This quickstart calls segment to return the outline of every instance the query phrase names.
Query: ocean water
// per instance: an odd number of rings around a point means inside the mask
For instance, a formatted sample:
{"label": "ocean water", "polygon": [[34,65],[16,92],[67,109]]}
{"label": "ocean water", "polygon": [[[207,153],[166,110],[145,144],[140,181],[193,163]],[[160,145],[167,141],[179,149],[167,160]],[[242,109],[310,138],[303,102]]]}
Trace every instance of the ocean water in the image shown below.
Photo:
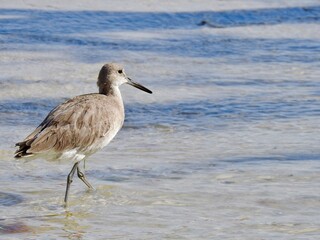
{"label": "ocean water", "polygon": [[[0,216],[0,239],[318,239],[320,235],[320,79],[320,6],[318,1],[204,1],[167,1],[123,1],[116,3],[109,1],[78,2],[20,1],[5,1],[0,4]],[[85,166],[87,177],[97,191],[88,191],[83,183],[76,178],[71,187],[69,208],[62,207],[67,175],[73,163],[63,162],[48,162],[44,160],[20,161],[13,159],[14,145],[32,131],[54,106],[73,96],[97,91],[96,80],[101,66],[107,62],[119,62],[124,65],[128,76],[155,92],[149,95],[127,85],[121,87],[126,109],[126,120],[123,128],[108,146],[88,159]]]}

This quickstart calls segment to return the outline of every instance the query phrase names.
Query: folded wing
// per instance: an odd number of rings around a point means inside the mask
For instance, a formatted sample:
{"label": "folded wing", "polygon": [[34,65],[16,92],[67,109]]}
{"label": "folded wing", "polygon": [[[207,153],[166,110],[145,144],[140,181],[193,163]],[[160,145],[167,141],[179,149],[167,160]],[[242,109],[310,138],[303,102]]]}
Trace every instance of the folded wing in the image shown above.
{"label": "folded wing", "polygon": [[21,142],[15,144],[20,148],[15,152],[15,157],[18,158],[26,156],[31,156],[35,154],[42,153],[49,151],[61,152],[73,149],[84,150],[92,145],[94,141],[105,135],[110,127],[110,119],[106,116],[110,113],[100,104],[96,104],[97,98],[87,95],[83,95],[69,100],[53,109],[39,126]]}

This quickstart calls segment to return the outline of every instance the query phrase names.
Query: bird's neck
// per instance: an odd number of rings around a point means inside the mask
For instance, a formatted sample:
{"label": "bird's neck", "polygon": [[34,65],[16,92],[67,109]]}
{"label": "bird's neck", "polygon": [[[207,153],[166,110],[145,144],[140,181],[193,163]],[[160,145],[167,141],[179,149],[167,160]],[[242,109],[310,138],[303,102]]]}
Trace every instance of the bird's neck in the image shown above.
{"label": "bird's neck", "polygon": [[99,93],[108,96],[113,95],[111,96],[116,96],[120,95],[121,97],[121,94],[119,88],[117,86],[109,85],[103,85],[103,86],[99,88]]}
{"label": "bird's neck", "polygon": [[107,96],[113,97],[117,99],[121,102],[122,105],[123,103],[122,96],[120,90],[118,86],[114,86],[110,85],[112,86],[106,86],[103,88],[99,88],[99,93]]}

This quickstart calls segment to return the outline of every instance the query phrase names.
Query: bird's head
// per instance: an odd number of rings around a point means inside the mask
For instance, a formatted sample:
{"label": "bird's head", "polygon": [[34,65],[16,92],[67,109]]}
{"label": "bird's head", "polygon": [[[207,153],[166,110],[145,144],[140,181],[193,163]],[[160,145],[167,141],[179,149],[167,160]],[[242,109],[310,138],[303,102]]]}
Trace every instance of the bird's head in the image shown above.
{"label": "bird's head", "polygon": [[125,74],[124,69],[121,65],[114,63],[109,63],[104,65],[101,69],[99,73],[98,80],[97,84],[99,88],[99,93],[104,93],[108,92],[111,88],[116,87],[118,87],[123,84],[126,83],[146,92],[151,94],[153,92],[140,84],[133,81]]}

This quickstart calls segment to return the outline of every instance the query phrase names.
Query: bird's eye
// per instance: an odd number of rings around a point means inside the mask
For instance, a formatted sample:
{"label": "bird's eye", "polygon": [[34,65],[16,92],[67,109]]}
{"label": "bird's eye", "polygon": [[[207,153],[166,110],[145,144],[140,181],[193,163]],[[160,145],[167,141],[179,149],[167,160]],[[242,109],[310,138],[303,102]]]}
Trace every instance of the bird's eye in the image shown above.
{"label": "bird's eye", "polygon": [[118,73],[121,74],[123,73],[123,70],[118,70]]}

